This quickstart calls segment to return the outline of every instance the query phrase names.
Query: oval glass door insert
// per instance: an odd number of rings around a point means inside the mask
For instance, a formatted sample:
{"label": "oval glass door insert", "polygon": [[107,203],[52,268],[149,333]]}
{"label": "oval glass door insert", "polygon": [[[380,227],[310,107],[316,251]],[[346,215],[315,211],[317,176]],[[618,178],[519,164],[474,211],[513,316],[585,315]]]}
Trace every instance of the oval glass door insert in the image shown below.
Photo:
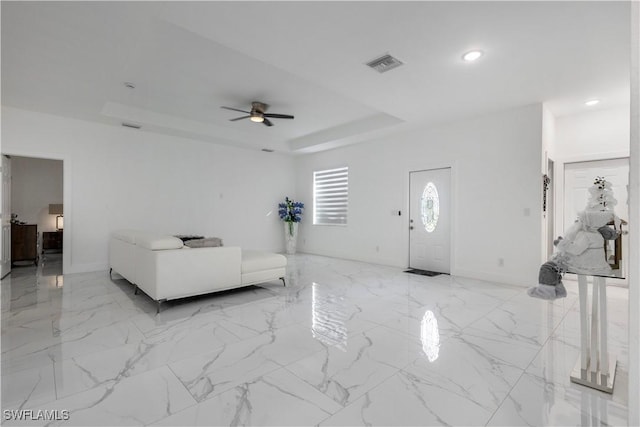
{"label": "oval glass door insert", "polygon": [[432,233],[436,228],[439,215],[439,198],[436,186],[432,182],[428,182],[424,188],[421,203],[422,221],[427,232]]}

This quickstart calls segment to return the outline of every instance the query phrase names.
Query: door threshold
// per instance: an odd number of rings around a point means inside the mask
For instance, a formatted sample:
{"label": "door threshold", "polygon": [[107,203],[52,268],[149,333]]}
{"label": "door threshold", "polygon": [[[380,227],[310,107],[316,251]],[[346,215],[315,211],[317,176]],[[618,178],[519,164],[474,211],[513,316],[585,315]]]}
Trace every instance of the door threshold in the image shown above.
{"label": "door threshold", "polygon": [[415,274],[432,277],[435,276],[445,274],[443,275],[448,275],[448,273],[435,272],[433,271],[417,269],[411,269],[413,268],[403,271],[407,273]]}

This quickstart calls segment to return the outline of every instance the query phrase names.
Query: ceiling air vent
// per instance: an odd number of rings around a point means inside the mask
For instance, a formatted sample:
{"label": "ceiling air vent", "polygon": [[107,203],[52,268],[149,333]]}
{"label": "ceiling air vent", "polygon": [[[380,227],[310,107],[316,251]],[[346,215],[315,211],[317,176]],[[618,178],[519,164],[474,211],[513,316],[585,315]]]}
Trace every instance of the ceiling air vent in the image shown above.
{"label": "ceiling air vent", "polygon": [[136,129],[140,129],[141,127],[141,125],[131,123],[123,122],[122,121],[122,126],[125,127]]}
{"label": "ceiling air vent", "polygon": [[398,67],[403,64],[401,61],[387,54],[383,56],[375,59],[367,63],[366,65],[379,72],[379,73],[383,73]]}
{"label": "ceiling air vent", "polygon": [[262,148],[262,151],[265,152],[271,153],[275,151],[272,149]]}

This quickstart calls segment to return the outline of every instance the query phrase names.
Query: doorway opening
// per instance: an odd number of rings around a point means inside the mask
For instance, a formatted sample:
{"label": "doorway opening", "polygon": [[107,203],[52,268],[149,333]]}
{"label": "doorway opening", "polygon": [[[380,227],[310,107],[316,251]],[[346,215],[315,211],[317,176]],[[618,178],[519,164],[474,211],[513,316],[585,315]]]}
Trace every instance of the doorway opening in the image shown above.
{"label": "doorway opening", "polygon": [[3,156],[3,176],[2,215],[3,219],[2,246],[3,250],[2,263],[2,276],[23,267],[37,266],[47,270],[47,274],[62,275],[62,270],[64,249],[63,245],[64,221],[64,181],[63,176],[64,164],[62,160],[17,156]]}

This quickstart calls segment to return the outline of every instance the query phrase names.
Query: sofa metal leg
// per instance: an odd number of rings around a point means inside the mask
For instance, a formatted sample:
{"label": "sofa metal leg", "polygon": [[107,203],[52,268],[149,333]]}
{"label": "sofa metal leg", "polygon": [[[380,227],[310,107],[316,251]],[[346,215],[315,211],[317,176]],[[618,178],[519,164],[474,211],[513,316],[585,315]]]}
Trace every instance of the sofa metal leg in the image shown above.
{"label": "sofa metal leg", "polygon": [[110,267],[109,272],[110,279],[112,279],[112,267],[111,269]]}
{"label": "sofa metal leg", "polygon": [[159,314],[161,310],[161,305],[163,301],[166,301],[164,300],[159,300],[155,301],[157,302],[157,312],[155,313]]}
{"label": "sofa metal leg", "polygon": [[283,284],[283,286],[287,287],[286,286],[286,284],[285,279],[286,278],[282,277],[279,279],[282,280]]}
{"label": "sofa metal leg", "polygon": [[134,285],[134,295],[137,295],[138,293],[138,289],[139,289],[137,285]]}

